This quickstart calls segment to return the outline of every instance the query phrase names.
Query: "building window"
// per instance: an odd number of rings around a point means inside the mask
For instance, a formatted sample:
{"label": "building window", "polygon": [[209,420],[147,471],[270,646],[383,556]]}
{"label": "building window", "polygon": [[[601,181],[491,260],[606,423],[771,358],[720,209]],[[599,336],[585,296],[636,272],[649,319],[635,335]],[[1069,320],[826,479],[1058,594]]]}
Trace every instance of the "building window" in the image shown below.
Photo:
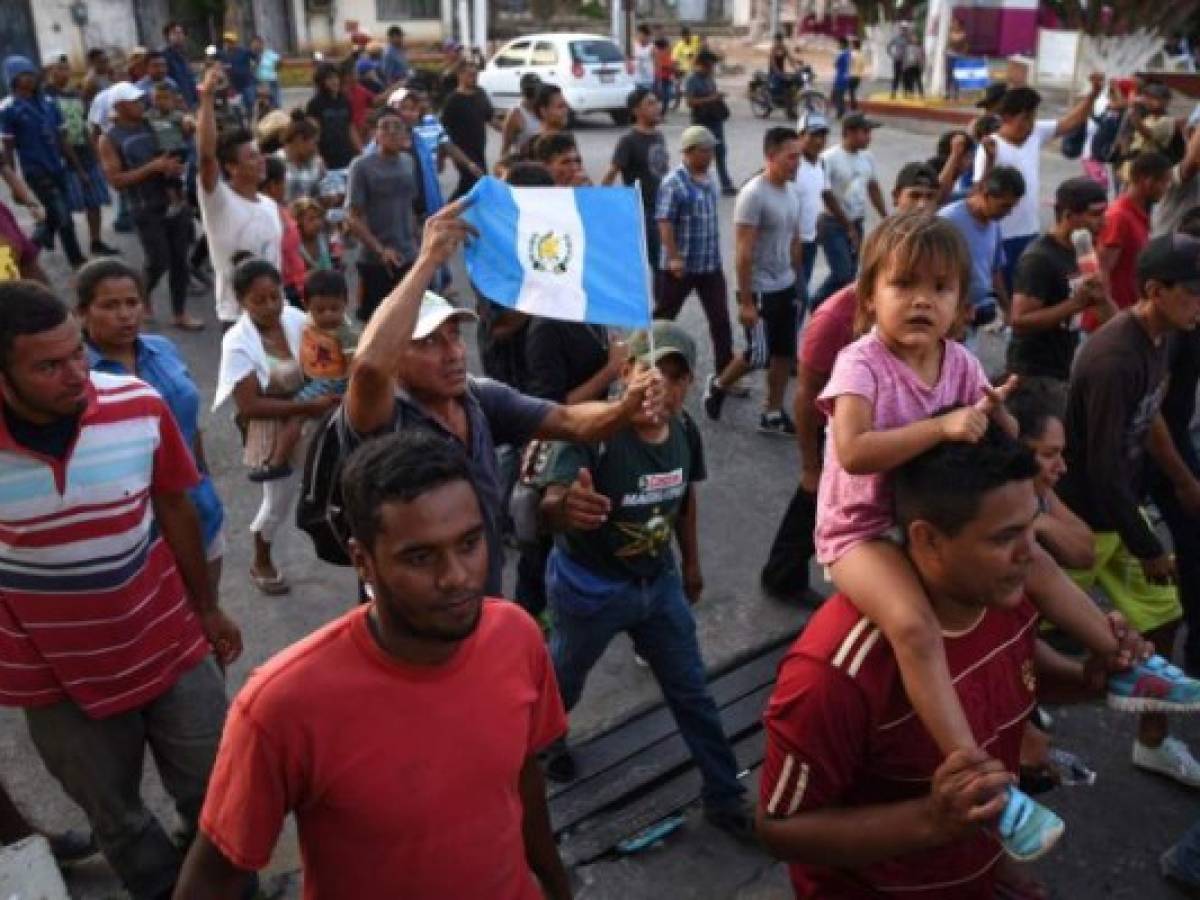
{"label": "building window", "polygon": [[381,21],[420,19],[439,19],[441,15],[441,7],[440,0],[376,0],[376,20]]}

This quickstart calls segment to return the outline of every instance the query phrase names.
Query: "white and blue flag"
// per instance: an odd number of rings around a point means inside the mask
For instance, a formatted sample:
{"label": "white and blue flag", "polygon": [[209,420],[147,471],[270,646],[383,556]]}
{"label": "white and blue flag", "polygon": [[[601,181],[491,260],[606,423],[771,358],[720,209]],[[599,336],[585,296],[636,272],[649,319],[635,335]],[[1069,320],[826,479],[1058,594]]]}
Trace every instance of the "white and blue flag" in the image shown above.
{"label": "white and blue flag", "polygon": [[481,294],[498,304],[536,316],[629,328],[648,327],[651,320],[651,301],[642,204],[637,187],[512,187],[492,177],[483,178],[473,187],[463,218],[479,231],[465,246],[465,261],[470,278]]}
{"label": "white and blue flag", "polygon": [[990,82],[990,74],[986,58],[977,58],[963,57],[954,59],[952,69],[953,77],[959,89],[966,90],[985,90]]}

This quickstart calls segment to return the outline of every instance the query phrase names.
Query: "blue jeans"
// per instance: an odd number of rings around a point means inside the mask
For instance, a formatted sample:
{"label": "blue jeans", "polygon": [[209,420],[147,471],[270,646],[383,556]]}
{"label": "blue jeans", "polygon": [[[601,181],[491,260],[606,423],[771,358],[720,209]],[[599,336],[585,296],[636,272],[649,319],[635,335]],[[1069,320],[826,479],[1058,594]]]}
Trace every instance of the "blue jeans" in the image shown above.
{"label": "blue jeans", "polygon": [[622,631],[630,633],[636,652],[647,662],[659,683],[679,730],[704,778],[703,800],[710,807],[726,807],[740,802],[745,790],[737,778],[737,763],[722,728],[719,714],[707,684],[705,670],[696,636],[695,623],[678,574],[673,565],[648,582],[608,582],[614,590],[599,609],[587,616],[570,611],[573,605],[563,578],[557,577],[554,557],[563,552],[555,547],[547,573],[547,593],[555,624],[549,646],[564,705],[569,712],[578,702],[588,674],[613,638]]}
{"label": "blue jeans", "polygon": [[1192,886],[1200,887],[1200,821],[1197,821],[1184,833],[1176,844],[1168,850],[1163,860],[1164,870],[1174,878]]}
{"label": "blue jeans", "polygon": [[674,90],[674,79],[657,79],[653,86],[653,90],[662,105],[662,113],[665,116],[673,98]]}
{"label": "blue jeans", "polygon": [[[810,309],[814,310],[827,298],[850,283],[855,277],[858,265],[858,253],[851,243],[849,230],[838,220],[828,215],[822,215],[818,221],[818,234],[817,239],[825,255],[830,271],[820,288],[811,300]],[[863,235],[863,220],[852,221],[851,226],[856,230],[860,246]]]}
{"label": "blue jeans", "polygon": [[801,265],[797,273],[797,281],[796,285],[798,298],[796,314],[796,329],[799,334],[809,302],[810,296],[809,287],[818,249],[817,241],[802,241],[802,256]]}

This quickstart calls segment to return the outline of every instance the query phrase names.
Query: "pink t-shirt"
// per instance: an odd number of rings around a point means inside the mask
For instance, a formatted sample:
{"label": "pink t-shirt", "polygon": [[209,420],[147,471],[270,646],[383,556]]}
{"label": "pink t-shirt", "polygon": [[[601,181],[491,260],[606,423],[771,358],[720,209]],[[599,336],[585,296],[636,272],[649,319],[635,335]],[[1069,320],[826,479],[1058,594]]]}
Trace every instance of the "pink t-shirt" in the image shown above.
{"label": "pink t-shirt", "polygon": [[[939,379],[932,387],[924,384],[908,365],[892,354],[873,331],[846,347],[837,358],[830,380],[817,401],[818,408],[831,418],[836,398],[850,393],[868,399],[874,410],[874,430],[891,430],[931,417],[943,407],[976,403],[989,383],[979,360],[958,342],[943,341],[944,355]],[[895,523],[888,474],[851,475],[842,468],[830,428],[818,496],[815,538],[817,558],[822,565],[831,564],[859,544],[879,537]]]}

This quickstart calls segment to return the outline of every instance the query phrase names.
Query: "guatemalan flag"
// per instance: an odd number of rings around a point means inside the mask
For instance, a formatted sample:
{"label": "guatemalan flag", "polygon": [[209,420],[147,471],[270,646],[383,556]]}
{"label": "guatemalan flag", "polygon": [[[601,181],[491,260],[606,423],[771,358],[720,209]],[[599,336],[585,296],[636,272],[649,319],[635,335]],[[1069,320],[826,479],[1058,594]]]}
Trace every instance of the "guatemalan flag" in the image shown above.
{"label": "guatemalan flag", "polygon": [[464,219],[478,230],[478,236],[466,242],[465,261],[472,282],[487,299],[528,314],[564,320],[633,328],[650,326],[651,301],[641,200],[636,187],[512,187],[492,177],[484,177],[472,189]]}

